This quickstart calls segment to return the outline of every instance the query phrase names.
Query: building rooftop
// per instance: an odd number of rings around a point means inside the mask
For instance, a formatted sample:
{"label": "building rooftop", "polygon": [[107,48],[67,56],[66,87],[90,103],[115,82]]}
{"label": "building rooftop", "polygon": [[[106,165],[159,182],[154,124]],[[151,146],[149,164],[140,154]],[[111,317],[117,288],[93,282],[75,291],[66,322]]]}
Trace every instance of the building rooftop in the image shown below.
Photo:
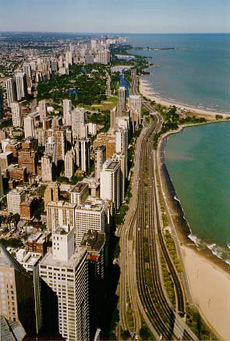
{"label": "building rooftop", "polygon": [[85,247],[79,247],[75,252],[70,258],[68,261],[64,261],[56,260],[53,258],[53,256],[52,252],[48,252],[41,261],[40,263],[40,267],[44,266],[59,267],[73,268],[74,269],[81,260],[84,255],[86,254],[87,250],[87,248]]}
{"label": "building rooftop", "polygon": [[104,201],[101,199],[96,198],[88,197],[86,201],[84,203],[77,205],[76,211],[77,210],[95,211],[101,212],[104,209],[106,205]]}
{"label": "building rooftop", "polygon": [[105,233],[96,231],[94,230],[88,230],[88,232],[84,234],[81,244],[83,246],[88,246],[88,252],[90,247],[90,251],[97,251],[99,252],[103,247],[105,243]]}
{"label": "building rooftop", "polygon": [[75,192],[79,193],[84,189],[89,186],[88,185],[88,184],[84,182],[78,182],[71,190],[71,192]]}

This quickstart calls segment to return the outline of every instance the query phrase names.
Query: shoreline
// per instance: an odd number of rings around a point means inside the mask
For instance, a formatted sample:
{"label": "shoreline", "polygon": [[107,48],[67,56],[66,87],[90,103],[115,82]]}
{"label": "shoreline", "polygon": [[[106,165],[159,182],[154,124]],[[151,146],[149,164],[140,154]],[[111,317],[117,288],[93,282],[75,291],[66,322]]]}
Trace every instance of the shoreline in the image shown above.
{"label": "shoreline", "polygon": [[[168,172],[165,162],[164,152],[167,139],[170,135],[180,133],[184,128],[194,126],[194,124],[182,125],[175,131],[171,131],[161,136],[159,142],[157,150],[158,156],[158,168],[162,186],[163,195],[166,202],[171,219],[173,223],[176,237],[179,243],[178,247],[180,248],[185,274],[186,281],[192,298],[205,321],[210,325],[212,329],[224,339],[230,339],[230,326],[228,322],[230,317],[230,269],[229,265],[222,260],[216,257],[208,248],[204,250],[199,250],[197,246],[189,237],[191,230],[184,214],[183,208],[180,202],[177,198],[177,194],[173,183]],[[201,124],[196,124],[196,126]]]}
{"label": "shoreline", "polygon": [[183,104],[176,102],[170,102],[170,100],[164,99],[160,97],[158,97],[154,91],[154,89],[150,86],[148,81],[144,79],[140,78],[139,79],[139,91],[142,96],[145,97],[150,100],[167,107],[174,106],[185,111],[195,114],[198,116],[204,116],[207,118],[211,119],[215,119],[215,116],[218,115],[226,116],[230,116],[230,113],[229,113],[214,111],[206,109],[200,109],[189,105]]}

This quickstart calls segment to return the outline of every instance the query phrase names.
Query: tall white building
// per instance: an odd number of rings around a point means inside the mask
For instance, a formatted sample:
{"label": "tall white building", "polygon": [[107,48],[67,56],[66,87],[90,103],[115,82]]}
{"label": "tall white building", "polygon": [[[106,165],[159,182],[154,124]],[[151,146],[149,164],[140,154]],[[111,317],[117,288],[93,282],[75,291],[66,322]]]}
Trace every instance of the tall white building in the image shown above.
{"label": "tall white building", "polygon": [[104,162],[106,161],[106,147],[103,145],[101,145],[97,147],[95,151],[95,175],[97,179],[100,179],[100,174],[102,170]]}
{"label": "tall white building", "polygon": [[101,183],[100,192],[100,197],[104,200],[110,200],[113,204],[115,210],[119,210],[121,202],[121,195],[120,190],[121,186],[120,179],[120,162],[109,159],[104,163],[103,168],[100,175],[100,185]]}
{"label": "tall white building", "polygon": [[72,112],[72,134],[74,139],[82,139],[87,137],[87,128],[85,123],[86,119],[86,110],[83,108],[75,108]]}
{"label": "tall white building", "polygon": [[107,206],[106,202],[100,199],[90,198],[90,197],[83,203],[78,205],[75,211],[76,225],[76,245],[79,246],[82,240],[84,234],[88,232],[89,228],[92,230],[102,232],[106,232],[107,220]]}
{"label": "tall white building", "polygon": [[20,214],[20,206],[21,202],[25,201],[25,193],[24,189],[20,187],[16,187],[16,188],[10,191],[7,195],[7,209],[9,213],[11,213],[16,214],[16,213]]}
{"label": "tall white building", "polygon": [[53,164],[50,156],[44,154],[42,158],[41,159],[41,163],[42,177],[42,181],[45,182],[52,182],[53,180]]}
{"label": "tall white building", "polygon": [[19,101],[26,97],[27,92],[27,88],[26,77],[25,73],[20,72],[15,74],[16,86],[17,96],[17,100]]}
{"label": "tall white building", "polygon": [[40,263],[39,268],[40,276],[52,290],[57,294],[58,302],[59,332],[65,340],[71,341],[80,340],[88,341],[90,336],[89,331],[89,299],[88,276],[87,251],[87,247],[82,247],[75,251],[74,248],[74,234],[73,230],[66,230],[59,228],[55,230],[52,236],[52,252],[47,253]]}
{"label": "tall white building", "polygon": [[125,128],[119,128],[119,129],[116,133],[116,153],[120,153],[124,154],[125,158],[126,165],[125,176],[126,178],[128,175],[128,130]]}
{"label": "tall white building", "polygon": [[0,166],[0,200],[4,194],[3,182],[1,168]]}
{"label": "tall white building", "polygon": [[73,63],[73,56],[71,51],[67,51],[66,54],[66,62],[70,65],[74,64]]}
{"label": "tall white building", "polygon": [[74,175],[75,165],[75,153],[73,149],[67,151],[65,155],[64,161],[65,173],[65,178],[66,176],[69,180]]}
{"label": "tall white building", "polygon": [[53,162],[54,162],[56,166],[57,164],[57,145],[56,138],[53,136],[49,136],[45,145],[45,153],[51,157]]}
{"label": "tall white building", "polygon": [[106,65],[110,62],[110,51],[107,49],[103,50],[100,50],[98,53],[98,63]]}
{"label": "tall white building", "polygon": [[14,127],[22,127],[22,112],[21,103],[15,102],[13,103],[11,103],[12,118],[12,122]]}
{"label": "tall white building", "polygon": [[138,121],[137,123],[141,124],[141,96],[137,95],[130,95],[129,99],[128,100],[128,104],[131,111],[131,116],[133,121]]}
{"label": "tall white building", "polygon": [[32,137],[34,137],[35,133],[34,126],[34,121],[32,117],[30,116],[26,116],[28,117],[24,118],[24,128],[25,138]]}
{"label": "tall white building", "polygon": [[72,108],[72,104],[71,100],[65,99],[63,101],[63,117],[64,125],[69,126],[71,126],[72,122],[72,118],[71,114]]}
{"label": "tall white building", "polygon": [[6,85],[7,101],[8,106],[10,107],[11,103],[15,102],[17,98],[16,93],[16,83],[14,78],[9,78],[8,80],[7,78]]}
{"label": "tall white building", "polygon": [[47,116],[47,105],[46,100],[43,100],[39,101],[39,111],[40,121],[42,122]]}

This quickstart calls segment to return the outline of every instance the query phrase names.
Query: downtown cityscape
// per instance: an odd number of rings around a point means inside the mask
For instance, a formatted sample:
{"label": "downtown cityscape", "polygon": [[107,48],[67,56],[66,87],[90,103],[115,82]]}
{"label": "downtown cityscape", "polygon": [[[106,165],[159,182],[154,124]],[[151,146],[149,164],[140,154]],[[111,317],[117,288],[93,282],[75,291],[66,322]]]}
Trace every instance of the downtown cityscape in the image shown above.
{"label": "downtown cityscape", "polygon": [[[87,33],[21,32],[2,30],[0,37],[0,340],[96,340],[226,340],[230,339],[229,317],[230,264],[229,197],[230,183],[226,180],[230,163],[228,156],[230,107],[229,96],[208,94],[210,84],[203,85],[202,75],[194,75],[194,84],[187,82],[185,71],[194,73],[192,65],[202,64],[205,48],[215,61],[230,54],[227,44],[230,35],[204,35],[104,33]],[[217,84],[222,71],[218,64],[218,72],[207,64],[208,73],[204,70],[204,78],[210,77]],[[226,49],[224,54],[219,46]]]}

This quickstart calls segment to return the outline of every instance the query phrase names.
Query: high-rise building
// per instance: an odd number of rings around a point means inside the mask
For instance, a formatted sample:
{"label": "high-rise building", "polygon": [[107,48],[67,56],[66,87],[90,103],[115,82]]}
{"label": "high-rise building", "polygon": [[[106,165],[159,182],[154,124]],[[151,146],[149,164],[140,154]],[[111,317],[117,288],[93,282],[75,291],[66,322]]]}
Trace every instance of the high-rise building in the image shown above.
{"label": "high-rise building", "polygon": [[32,80],[31,65],[28,63],[24,63],[23,66],[23,72],[24,72],[26,76],[26,80],[28,93],[31,93],[32,85]]}
{"label": "high-rise building", "polygon": [[74,64],[73,63],[73,56],[71,51],[67,51],[66,54],[66,62],[70,65]]}
{"label": "high-rise building", "polygon": [[21,73],[16,73],[15,76],[16,84],[17,100],[20,101],[26,97],[27,93],[27,88],[26,77],[25,73],[19,72]]}
{"label": "high-rise building", "polygon": [[46,100],[43,100],[39,101],[39,111],[40,121],[42,122],[47,116],[47,105]]}
{"label": "high-rise building", "polygon": [[80,245],[84,234],[88,232],[89,226],[91,230],[102,232],[106,232],[107,226],[107,203],[101,199],[97,199],[89,197],[84,203],[80,204],[76,207],[75,213],[76,223],[76,245]]}
{"label": "high-rise building", "polygon": [[109,159],[104,163],[103,168],[101,172],[100,179],[101,180],[100,197],[104,200],[110,200],[113,204],[113,206],[115,210],[119,210],[121,202],[120,193],[120,189],[121,185],[120,180],[120,162]]}
{"label": "high-rise building", "polygon": [[110,62],[111,55],[110,57],[110,51],[107,49],[103,50],[100,50],[98,53],[98,63],[106,65]]}
{"label": "high-rise building", "polygon": [[63,101],[63,120],[64,125],[69,126],[71,126],[72,122],[71,112],[72,110],[72,104],[71,100],[65,99]]}
{"label": "high-rise building", "polygon": [[87,137],[86,127],[85,123],[86,119],[86,110],[83,108],[75,108],[72,112],[72,131],[73,139],[82,139]]}
{"label": "high-rise building", "polygon": [[126,110],[126,91],[125,87],[119,87],[118,92],[118,116],[123,116],[122,112]]}
{"label": "high-rise building", "polygon": [[[97,231],[92,230],[88,230],[88,232],[84,234],[81,244],[83,246],[87,246],[87,258],[89,273],[89,303],[90,323],[90,327],[91,335],[90,339],[95,340],[95,336],[97,328],[102,325],[102,314],[106,289],[104,280],[105,276],[105,246],[106,238],[105,233]],[[99,306],[102,309],[98,309]]]}
{"label": "high-rise building", "polygon": [[22,127],[22,112],[21,103],[15,102],[13,103],[11,103],[12,118],[12,122],[14,127]]}
{"label": "high-rise building", "polygon": [[[28,334],[29,335],[33,335],[36,331],[35,323],[36,319],[35,314],[35,305],[34,298],[33,279],[26,271],[6,249],[0,242],[0,281],[1,285],[0,302],[0,315],[4,317],[8,320],[12,322],[20,322]],[[21,335],[17,335],[18,337]]]}
{"label": "high-rise building", "polygon": [[68,226],[71,228],[75,228],[75,212],[76,204],[74,204],[67,202],[62,201],[58,201],[56,202],[52,201],[47,204],[47,227],[50,231],[54,231],[58,227],[62,227],[67,228]]}
{"label": "high-rise building", "polygon": [[55,181],[54,183],[50,183],[46,188],[44,194],[44,209],[46,212],[47,208],[47,204],[52,201],[56,202],[59,201],[59,186]]}
{"label": "high-rise building", "polygon": [[77,140],[74,147],[76,155],[76,165],[81,168],[82,171],[86,173],[89,171],[90,167],[90,141],[89,139],[86,139],[82,140]]}
{"label": "high-rise building", "polygon": [[56,294],[58,299],[59,332],[65,339],[71,341],[80,340],[89,341],[89,299],[88,278],[87,247],[82,247],[75,251],[74,246],[74,230],[59,228],[55,230],[52,236],[52,253],[50,252],[44,257],[40,263],[40,276]]}
{"label": "high-rise building", "polygon": [[65,155],[64,163],[65,169],[65,178],[66,176],[69,180],[74,175],[75,165],[75,153],[73,149],[67,151]]}
{"label": "high-rise building", "polygon": [[125,128],[119,128],[119,129],[116,133],[116,153],[120,153],[124,154],[125,158],[126,166],[125,175],[126,179],[128,176],[128,130]]}
{"label": "high-rise building", "polygon": [[91,48],[94,52],[97,48],[97,40],[93,39],[91,41]]}
{"label": "high-rise building", "polygon": [[27,171],[28,174],[37,175],[37,171],[38,159],[37,151],[30,148],[24,148],[18,152],[18,161],[19,167],[26,167]]}
{"label": "high-rise building", "polygon": [[141,123],[141,96],[137,95],[130,95],[128,100],[128,104],[131,112],[131,116],[133,123],[134,128],[139,126],[138,125]]}
{"label": "high-rise building", "polygon": [[11,104],[11,103],[15,102],[17,100],[16,91],[16,82],[14,78],[10,78],[9,79],[8,78],[6,82],[6,86],[7,102],[9,108]]}
{"label": "high-rise building", "polygon": [[20,214],[20,205],[25,199],[25,192],[23,188],[21,187],[16,187],[16,188],[10,191],[7,195],[7,209],[9,213],[11,213],[16,214],[16,213]]}
{"label": "high-rise building", "polygon": [[0,166],[0,200],[4,194],[3,182],[1,168]]}
{"label": "high-rise building", "polygon": [[52,159],[52,163],[53,161],[56,166],[57,164],[57,147],[56,138],[54,136],[50,136],[50,138],[49,136],[45,145],[45,151],[46,155],[50,156]]}
{"label": "high-rise building", "polygon": [[89,194],[89,185],[83,181],[79,181],[70,191],[70,199],[72,204],[76,204],[78,205],[84,203],[87,198]]}
{"label": "high-rise building", "polygon": [[34,125],[34,121],[32,117],[28,115],[25,119],[24,117],[24,128],[25,138],[32,137],[34,137],[35,133]]}
{"label": "high-rise building", "polygon": [[54,136],[56,140],[57,150],[57,158],[58,162],[60,160],[64,161],[66,148],[66,134],[64,129],[62,128],[64,127],[58,127],[54,128]]}
{"label": "high-rise building", "polygon": [[41,159],[41,163],[42,177],[42,181],[45,182],[52,182],[53,180],[53,174],[54,172],[53,167],[53,163],[51,157],[45,154],[44,154],[42,158]]}
{"label": "high-rise building", "polygon": [[116,122],[117,113],[117,109],[116,107],[114,108],[110,111],[110,128],[113,129],[115,128]]}
{"label": "high-rise building", "polygon": [[4,110],[3,101],[3,93],[1,85],[0,87],[0,119],[4,118],[3,117]]}
{"label": "high-rise building", "polygon": [[100,174],[102,170],[104,162],[106,161],[106,147],[104,145],[100,145],[96,148],[95,153],[95,175],[97,179],[100,179]]}

